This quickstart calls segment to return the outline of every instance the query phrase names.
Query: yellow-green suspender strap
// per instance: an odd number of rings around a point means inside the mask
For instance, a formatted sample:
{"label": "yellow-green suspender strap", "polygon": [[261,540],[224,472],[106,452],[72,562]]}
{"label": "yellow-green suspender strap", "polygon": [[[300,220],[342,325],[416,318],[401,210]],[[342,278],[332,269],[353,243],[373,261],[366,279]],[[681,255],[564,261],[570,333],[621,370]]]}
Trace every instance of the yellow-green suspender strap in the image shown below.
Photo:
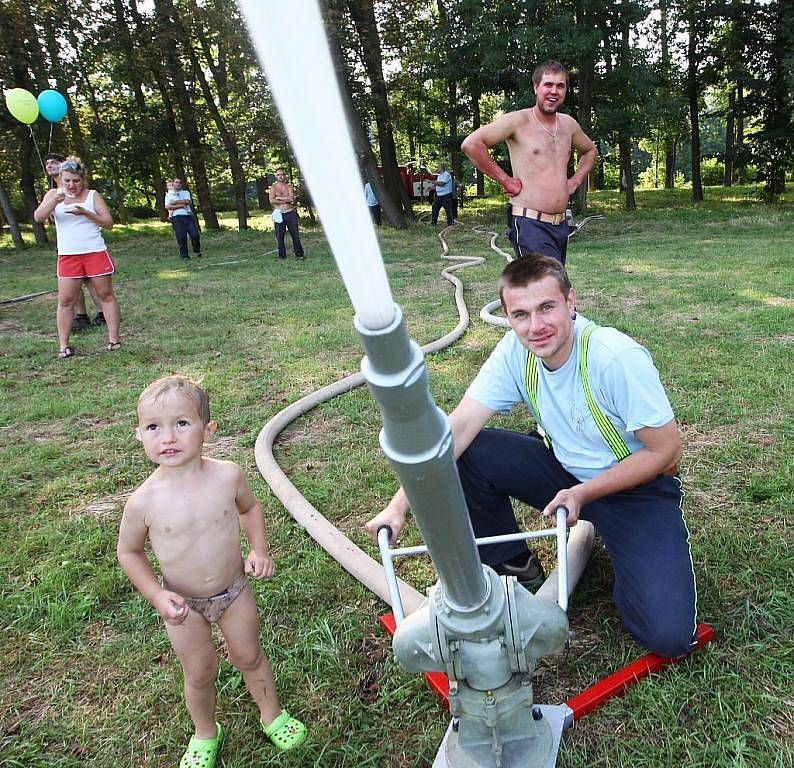
{"label": "yellow-green suspender strap", "polygon": [[[579,337],[579,352],[578,361],[580,374],[587,404],[591,414],[604,440],[619,461],[629,456],[631,452],[611,421],[605,415],[596,402],[589,383],[587,368],[587,357],[590,336],[597,329],[598,325],[590,324],[582,331]],[[528,397],[537,421],[538,427],[547,447],[551,449],[551,438],[543,427],[537,402],[538,386],[538,372],[536,356],[528,351],[526,367],[526,385]]]}

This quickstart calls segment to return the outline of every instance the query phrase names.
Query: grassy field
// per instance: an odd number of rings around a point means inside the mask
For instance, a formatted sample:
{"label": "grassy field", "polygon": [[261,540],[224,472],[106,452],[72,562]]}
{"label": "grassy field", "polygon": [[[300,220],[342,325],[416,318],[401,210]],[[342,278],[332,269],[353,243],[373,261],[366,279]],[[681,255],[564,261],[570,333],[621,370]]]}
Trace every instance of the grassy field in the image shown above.
{"label": "grassy field", "polygon": [[[249,232],[203,232],[204,259],[181,263],[168,225],[140,224],[112,230],[107,238],[120,267],[115,281],[123,315],[123,351],[107,353],[103,330],[74,335],[75,358],[56,360],[55,293],[0,306],[0,714],[0,764],[2,768],[176,766],[190,732],[178,667],[159,619],[125,579],[115,561],[116,528],[125,497],[152,471],[133,435],[136,395],[155,377],[174,371],[203,379],[221,428],[207,453],[240,462],[262,501],[279,573],[256,587],[264,643],[285,705],[310,725],[310,741],[299,753],[282,756],[257,733],[257,715],[234,668],[222,662],[217,682],[220,719],[229,731],[223,766],[407,767],[431,765],[447,719],[421,678],[400,673],[376,618],[385,607],[349,577],[295,525],[258,475],[251,450],[259,430],[283,406],[358,369],[361,353],[352,326],[352,310],[320,230],[304,229],[307,261],[276,262],[270,222],[259,216]],[[650,347],[685,435],[682,474],[688,493],[687,514],[698,578],[700,619],[713,624],[718,637],[709,647],[633,688],[565,733],[558,765],[570,768],[601,766],[794,766],[792,553],[792,348],[794,344],[793,199],[765,207],[750,188],[707,190],[708,201],[694,206],[686,193],[639,192],[639,211],[626,215],[616,194],[595,193],[590,203],[607,218],[591,223],[569,249],[569,265],[582,314],[625,331]],[[397,486],[377,448],[378,409],[364,388],[321,405],[281,434],[277,459],[311,503],[373,553],[360,525],[386,502]],[[536,699],[558,704],[643,653],[622,630],[612,601],[609,559],[598,546],[569,608],[575,640],[566,655],[543,661],[535,676]],[[436,339],[456,325],[450,286],[438,278],[440,245],[429,226],[418,224],[401,233],[387,228],[379,234],[395,298],[403,306],[411,334],[420,344]],[[463,225],[449,233],[452,254],[486,255],[487,264],[460,272],[473,316],[490,299],[503,261],[468,224],[484,223],[502,232],[500,203],[480,200],[463,208]],[[433,395],[442,409],[452,408],[501,333],[475,320],[458,344],[428,359]],[[13,250],[0,238],[1,301],[55,288],[52,249]],[[402,574],[422,589],[433,580],[426,562],[403,563]],[[525,411],[499,422],[517,428],[526,426]]]}

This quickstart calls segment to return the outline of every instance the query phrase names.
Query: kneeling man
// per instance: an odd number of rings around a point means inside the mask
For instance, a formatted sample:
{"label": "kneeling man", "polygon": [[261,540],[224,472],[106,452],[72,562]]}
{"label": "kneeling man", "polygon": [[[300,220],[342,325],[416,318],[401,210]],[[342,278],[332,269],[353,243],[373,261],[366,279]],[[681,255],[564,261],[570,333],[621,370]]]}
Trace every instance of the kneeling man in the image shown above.
{"label": "kneeling man", "polygon": [[[644,347],[614,328],[600,327],[576,313],[576,294],[560,261],[537,254],[508,263],[500,277],[500,297],[512,330],[501,339],[450,417],[458,469],[476,537],[515,533],[518,529],[510,498],[517,498],[553,518],[558,505],[567,507],[569,526],[581,518],[591,522],[606,546],[615,573],[614,598],[625,627],[639,644],[664,656],[676,657],[691,650],[696,630],[696,594],[688,531],[682,515],[683,490],[675,469],[681,453],[681,441],[674,415],[650,355]],[[499,573],[516,575],[528,587],[537,583],[530,566],[535,558],[522,541],[480,547],[482,559]],[[528,405],[539,429],[529,434],[483,428],[495,412],[506,412],[521,401]],[[409,504],[401,488],[386,508],[364,526],[374,538],[382,525],[390,525],[395,540],[404,523]]]}

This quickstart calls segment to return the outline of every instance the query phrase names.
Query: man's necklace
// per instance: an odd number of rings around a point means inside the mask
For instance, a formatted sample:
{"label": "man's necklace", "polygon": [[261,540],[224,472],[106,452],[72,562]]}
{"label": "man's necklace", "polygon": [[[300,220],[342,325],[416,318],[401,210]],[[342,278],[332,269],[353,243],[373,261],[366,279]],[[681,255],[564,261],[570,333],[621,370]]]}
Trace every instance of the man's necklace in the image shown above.
{"label": "man's necklace", "polygon": [[555,111],[555,128],[553,132],[549,131],[539,120],[535,114],[535,107],[531,111],[534,118],[536,122],[542,129],[545,132],[551,137],[552,143],[556,145],[557,141],[558,131],[558,115]]}

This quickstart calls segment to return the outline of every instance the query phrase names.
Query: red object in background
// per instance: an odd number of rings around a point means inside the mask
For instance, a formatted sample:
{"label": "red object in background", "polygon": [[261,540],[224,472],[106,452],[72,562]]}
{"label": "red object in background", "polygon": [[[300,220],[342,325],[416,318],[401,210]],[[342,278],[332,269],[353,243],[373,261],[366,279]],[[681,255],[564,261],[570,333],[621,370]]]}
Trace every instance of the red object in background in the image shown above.
{"label": "red object in background", "polygon": [[[572,711],[575,721],[602,705],[610,699],[623,693],[626,688],[653,673],[689,657],[671,658],[649,653],[569,699],[566,704]],[[446,675],[439,672],[424,673],[428,684],[444,705],[448,707],[449,682]],[[714,629],[709,625],[701,622],[697,629],[696,644],[691,653],[694,653],[714,638]],[[392,613],[381,615],[379,621],[381,625],[390,635],[394,635],[396,624]]]}
{"label": "red object in background", "polygon": [[[398,166],[402,186],[405,193],[410,199],[428,198],[430,192],[435,190],[435,185],[432,183],[437,179],[437,175],[427,172],[426,169],[418,170],[408,166]],[[378,171],[381,176],[383,175],[382,168],[378,166]]]}

